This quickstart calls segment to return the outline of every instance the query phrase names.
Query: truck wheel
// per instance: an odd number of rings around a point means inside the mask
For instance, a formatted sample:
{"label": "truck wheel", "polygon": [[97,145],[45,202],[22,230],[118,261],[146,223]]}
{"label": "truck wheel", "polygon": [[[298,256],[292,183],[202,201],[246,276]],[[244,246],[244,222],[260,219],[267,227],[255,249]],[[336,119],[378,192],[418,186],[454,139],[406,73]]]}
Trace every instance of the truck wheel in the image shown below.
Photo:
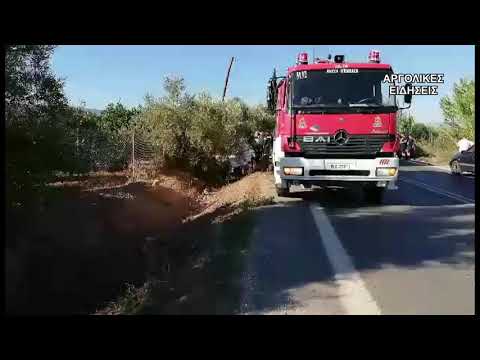
{"label": "truck wheel", "polygon": [[289,195],[290,191],[289,192],[289,187],[285,188],[276,187],[276,191],[278,196],[280,196],[285,197]]}
{"label": "truck wheel", "polygon": [[369,186],[364,188],[364,192],[366,199],[369,203],[379,204],[382,203],[384,194],[385,192],[385,188],[381,187],[377,187]]}

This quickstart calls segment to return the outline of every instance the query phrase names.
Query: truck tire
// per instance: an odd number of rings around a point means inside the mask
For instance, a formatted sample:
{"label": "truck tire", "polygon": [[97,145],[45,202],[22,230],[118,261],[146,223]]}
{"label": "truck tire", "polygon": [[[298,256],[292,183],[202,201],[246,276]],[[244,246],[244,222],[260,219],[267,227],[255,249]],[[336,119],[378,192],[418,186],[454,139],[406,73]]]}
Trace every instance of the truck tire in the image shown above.
{"label": "truck tire", "polygon": [[383,201],[383,197],[385,192],[385,188],[381,187],[372,186],[368,186],[364,188],[364,192],[367,202],[375,204],[381,204]]}
{"label": "truck tire", "polygon": [[276,191],[278,196],[280,196],[285,197],[289,195],[290,191],[289,192],[289,187],[285,188],[276,187]]}

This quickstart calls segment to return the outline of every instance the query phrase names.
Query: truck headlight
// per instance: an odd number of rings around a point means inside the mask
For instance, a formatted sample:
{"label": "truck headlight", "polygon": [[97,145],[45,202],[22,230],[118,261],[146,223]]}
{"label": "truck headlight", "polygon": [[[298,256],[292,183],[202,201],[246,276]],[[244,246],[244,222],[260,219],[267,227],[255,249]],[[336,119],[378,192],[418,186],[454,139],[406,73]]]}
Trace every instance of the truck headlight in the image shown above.
{"label": "truck headlight", "polygon": [[395,176],[397,171],[397,168],[389,168],[386,167],[382,168],[377,168],[376,171],[376,176]]}
{"label": "truck headlight", "polygon": [[289,175],[302,176],[303,174],[303,167],[285,167],[284,166],[283,171],[285,175]]}

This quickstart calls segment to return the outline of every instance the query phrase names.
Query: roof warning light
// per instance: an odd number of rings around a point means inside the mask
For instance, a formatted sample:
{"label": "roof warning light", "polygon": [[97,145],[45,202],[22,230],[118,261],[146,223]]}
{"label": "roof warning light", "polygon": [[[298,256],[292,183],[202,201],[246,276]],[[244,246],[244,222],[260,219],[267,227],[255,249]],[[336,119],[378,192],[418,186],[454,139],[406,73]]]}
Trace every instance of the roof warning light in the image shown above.
{"label": "roof warning light", "polygon": [[308,54],[306,53],[300,53],[297,58],[297,64],[308,64]]}
{"label": "roof warning light", "polygon": [[369,62],[374,63],[380,63],[380,52],[377,50],[371,50],[369,53]]}

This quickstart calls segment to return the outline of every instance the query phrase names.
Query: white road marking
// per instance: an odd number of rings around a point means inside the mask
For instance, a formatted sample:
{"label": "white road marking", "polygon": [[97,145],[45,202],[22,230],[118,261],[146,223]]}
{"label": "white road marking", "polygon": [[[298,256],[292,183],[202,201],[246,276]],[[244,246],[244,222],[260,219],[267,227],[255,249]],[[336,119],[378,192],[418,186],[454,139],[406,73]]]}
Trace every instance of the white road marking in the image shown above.
{"label": "white road marking", "polygon": [[[418,164],[422,165],[427,168],[434,168],[440,170],[441,172],[448,173],[450,174],[451,172],[450,166],[444,165],[443,166],[439,165],[431,165],[424,163],[420,161],[410,160],[407,161],[414,164]],[[472,177],[464,177],[464,179],[474,180],[474,178]]]}
{"label": "white road marking", "polygon": [[417,180],[403,178],[398,180],[400,180],[400,181],[423,188],[427,190],[441,195],[446,196],[461,202],[468,204],[475,203],[475,200],[473,199],[468,198],[461,195],[452,193],[434,186],[421,182]]}
{"label": "white road marking", "polygon": [[317,205],[311,204],[310,209],[331,265],[335,274],[335,283],[337,284],[340,296],[339,298],[347,314],[354,315],[381,315],[380,309],[367,289],[359,274],[355,269],[349,256],[343,247],[332,225],[323,209]]}

